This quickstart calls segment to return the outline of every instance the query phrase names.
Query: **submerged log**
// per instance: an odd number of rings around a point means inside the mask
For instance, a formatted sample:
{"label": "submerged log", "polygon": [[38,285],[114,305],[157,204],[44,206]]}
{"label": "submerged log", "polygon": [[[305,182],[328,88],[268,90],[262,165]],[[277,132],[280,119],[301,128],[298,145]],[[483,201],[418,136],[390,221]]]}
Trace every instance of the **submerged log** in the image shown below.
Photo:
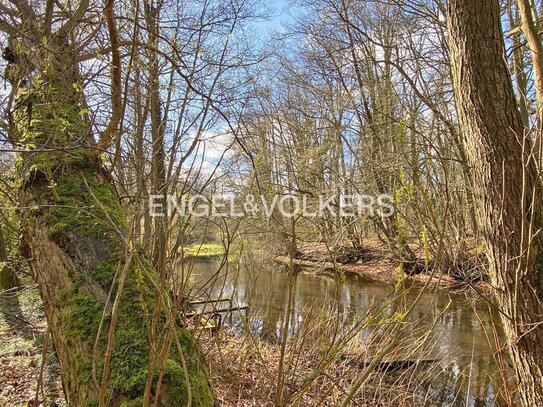
{"label": "submerged log", "polygon": [[[411,368],[409,367],[427,365],[439,362],[442,359],[434,358],[429,358],[425,359],[403,359],[395,360],[383,361],[377,364],[375,370],[379,372],[391,372]],[[350,365],[357,367],[361,369],[364,369],[371,365],[372,361],[370,360],[360,360],[357,356],[349,355],[341,355],[340,358],[345,361]]]}

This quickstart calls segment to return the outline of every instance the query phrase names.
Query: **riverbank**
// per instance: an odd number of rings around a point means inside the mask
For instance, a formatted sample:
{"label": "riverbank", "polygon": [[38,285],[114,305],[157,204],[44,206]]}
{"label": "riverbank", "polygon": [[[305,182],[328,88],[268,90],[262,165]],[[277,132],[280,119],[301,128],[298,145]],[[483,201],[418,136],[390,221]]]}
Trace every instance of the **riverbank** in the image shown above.
{"label": "riverbank", "polygon": [[[380,349],[388,343],[390,336],[380,334],[382,326],[374,320],[376,336],[363,336],[368,341],[334,349],[334,355],[319,374],[313,376],[326,350],[330,350],[329,335],[337,329],[334,314],[327,292],[336,293],[335,279],[317,277],[305,273],[299,276],[293,327],[299,334],[288,337],[281,367],[281,337],[279,333],[283,324],[287,275],[270,267],[261,271],[262,283],[252,287],[262,287],[269,296],[259,296],[257,288],[252,289],[250,321],[246,324],[234,321],[235,330],[225,326],[213,334],[207,329],[198,336],[205,352],[215,391],[223,406],[274,406],[279,372],[284,372],[284,393],[287,398],[300,394],[300,406],[340,406],[356,380],[369,372],[369,377],[353,405],[411,406],[416,405],[453,405],[447,402],[452,393],[454,399],[463,400],[462,392],[473,383],[471,394],[478,399],[485,400],[501,388],[499,372],[490,357],[499,346],[489,348],[477,325],[482,323],[486,333],[493,329],[481,308],[477,318],[469,314],[472,309],[462,293],[439,292],[423,295],[420,305],[413,310],[414,320],[404,324],[403,345],[382,360],[385,368],[368,369],[370,357],[366,349]],[[0,375],[4,382],[0,389],[0,406],[30,406],[35,396],[41,369],[45,334],[47,327],[41,301],[35,287],[30,285],[14,296],[0,292],[3,301],[10,299],[11,311],[3,304],[0,320]],[[389,289],[379,284],[361,284],[350,278],[341,283],[341,298],[347,301],[337,306],[358,316],[386,295]],[[38,406],[65,406],[60,379],[60,370],[50,345],[47,350],[43,373],[43,390],[38,391]],[[388,372],[389,361],[401,362],[402,368],[396,372]],[[416,361],[420,368],[410,369],[404,362]],[[414,397],[428,399],[429,404],[412,402]],[[237,281],[249,281],[243,273],[236,277]],[[215,269],[213,264],[204,263],[211,273]],[[236,287],[242,292],[247,293],[246,285]],[[431,404],[443,397],[443,403]],[[279,294],[285,296],[278,299],[272,296]],[[244,297],[241,304],[249,299]]]}
{"label": "riverbank", "polygon": [[446,274],[432,267],[433,261],[429,262],[427,268],[423,256],[409,266],[416,268],[415,272],[411,270],[405,270],[403,266],[384,255],[375,242],[372,242],[366,246],[365,251],[361,258],[355,261],[339,262],[341,261],[332,262],[325,246],[321,244],[307,244],[299,246],[296,258],[291,260],[289,256],[277,256],[273,258],[277,264],[287,267],[293,266],[317,273],[342,274],[351,275],[366,281],[388,284],[395,284],[399,281],[417,286],[426,286],[458,290],[472,288],[480,292],[491,295],[493,288],[489,283],[480,279],[472,281],[460,279],[456,276]]}

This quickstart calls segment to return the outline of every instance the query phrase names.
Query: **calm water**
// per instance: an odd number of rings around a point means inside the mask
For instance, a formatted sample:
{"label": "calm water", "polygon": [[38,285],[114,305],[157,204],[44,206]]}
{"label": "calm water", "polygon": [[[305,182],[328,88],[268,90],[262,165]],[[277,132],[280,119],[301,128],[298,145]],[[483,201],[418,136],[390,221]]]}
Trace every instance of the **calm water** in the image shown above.
{"label": "calm water", "polygon": [[[254,333],[271,342],[278,341],[288,307],[289,284],[292,288],[293,297],[292,326],[289,334],[299,334],[305,323],[320,317],[327,316],[339,321],[339,327],[346,327],[377,304],[387,301],[384,314],[392,315],[399,306],[412,303],[419,294],[418,289],[411,288],[408,293],[393,301],[388,301],[393,290],[391,286],[364,281],[357,277],[334,278],[309,272],[301,272],[294,278],[277,266],[226,265],[220,266],[220,261],[207,260],[194,263],[191,275],[194,296],[198,298],[213,298],[230,297],[234,299],[234,305],[249,305],[249,318],[246,325]],[[408,328],[401,333],[412,343],[423,343],[425,357],[438,358],[438,362],[426,368],[425,372],[410,372],[420,385],[416,392],[424,399],[423,406],[489,406],[506,405],[498,391],[504,382],[492,354],[496,346],[488,343],[494,341],[494,331],[500,340],[502,334],[498,328],[495,332],[496,320],[492,315],[486,302],[470,298],[465,294],[439,290],[424,293],[408,318]],[[360,341],[375,332],[375,328],[365,328],[358,334]],[[233,323],[240,325],[244,319],[235,314]]]}

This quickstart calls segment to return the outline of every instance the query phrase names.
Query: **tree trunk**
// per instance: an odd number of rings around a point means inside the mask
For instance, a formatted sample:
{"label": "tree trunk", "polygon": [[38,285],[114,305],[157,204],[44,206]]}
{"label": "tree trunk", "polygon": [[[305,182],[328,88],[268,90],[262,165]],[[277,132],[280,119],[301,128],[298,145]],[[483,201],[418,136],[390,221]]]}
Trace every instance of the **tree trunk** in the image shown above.
{"label": "tree trunk", "polygon": [[[82,115],[82,101],[74,49],[66,38],[59,35],[51,37],[47,47],[40,48],[42,64],[26,87],[19,87],[11,119],[12,137],[27,147],[18,164],[21,181],[20,198],[22,207],[34,208],[22,213],[23,241],[30,259],[32,270],[39,287],[61,370],[68,405],[72,407],[99,405],[100,388],[105,386],[107,406],[143,406],[146,385],[151,398],[158,397],[158,406],[213,406],[213,395],[204,359],[198,345],[188,332],[171,322],[162,292],[155,289],[159,276],[135,244],[127,244],[127,222],[113,184],[93,152],[93,143]],[[111,304],[118,294],[120,301],[117,311]],[[109,357],[109,369],[103,366]],[[159,342],[156,338],[171,338]]]}
{"label": "tree trunk", "polygon": [[[155,6],[154,2],[145,3],[145,18],[151,47],[148,51],[148,59],[149,63],[148,72],[148,86],[150,109],[152,142],[151,173],[151,193],[154,195],[166,195],[166,187],[165,150],[164,137],[166,122],[162,112],[160,90],[160,77],[159,58],[156,50],[159,48],[159,21],[162,4],[159,0]],[[152,251],[153,265],[163,278],[166,276],[166,263],[167,235],[166,216],[153,217],[153,244]]]}
{"label": "tree trunk", "polygon": [[0,224],[0,290],[5,290],[17,287],[21,284],[14,270],[9,263],[8,253],[7,248],[7,241],[4,232],[3,228]]}
{"label": "tree trunk", "polygon": [[540,325],[543,308],[541,301],[543,297],[543,239],[541,234],[533,236],[542,226],[542,193],[533,158],[529,155],[530,145],[516,102],[511,79],[507,67],[498,0],[449,0],[447,8],[453,81],[458,116],[474,178],[474,190],[481,232],[486,244],[491,281],[496,286],[497,302],[502,312],[502,320],[509,339],[512,358],[519,382],[520,396],[523,406],[543,406],[543,329]]}

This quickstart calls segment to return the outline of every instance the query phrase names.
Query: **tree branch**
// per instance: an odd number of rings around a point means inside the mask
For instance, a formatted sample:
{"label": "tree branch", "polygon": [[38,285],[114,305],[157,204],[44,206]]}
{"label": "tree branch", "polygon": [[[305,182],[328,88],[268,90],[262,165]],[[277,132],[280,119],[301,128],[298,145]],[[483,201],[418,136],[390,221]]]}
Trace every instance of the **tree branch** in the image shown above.
{"label": "tree branch", "polygon": [[51,33],[52,25],[52,21],[54,6],[54,0],[47,0],[45,11],[44,33],[44,34],[47,38]]}
{"label": "tree branch", "polygon": [[6,5],[0,4],[0,12],[4,14],[13,18],[17,18],[20,16],[20,12],[19,12],[14,9],[7,7]]}
{"label": "tree branch", "polygon": [[[106,47],[105,47],[88,52],[87,53],[78,55],[77,60],[78,62],[82,62],[108,54],[112,52],[113,47],[111,45]],[[130,40],[118,40],[118,47],[136,46],[137,47],[148,47],[148,45],[138,41],[134,42],[131,38]]]}
{"label": "tree branch", "polygon": [[83,17],[88,8],[89,4],[89,0],[81,0],[78,7],[71,17],[68,20],[59,30],[60,33],[66,33],[70,32]]}
{"label": "tree branch", "polygon": [[119,49],[118,33],[115,24],[113,6],[114,0],[106,0],[104,8],[104,13],[107,23],[111,45],[112,60],[111,64],[112,98],[112,116],[108,125],[102,134],[95,153],[98,155],[107,150],[117,131],[122,114],[121,79],[121,63]]}

